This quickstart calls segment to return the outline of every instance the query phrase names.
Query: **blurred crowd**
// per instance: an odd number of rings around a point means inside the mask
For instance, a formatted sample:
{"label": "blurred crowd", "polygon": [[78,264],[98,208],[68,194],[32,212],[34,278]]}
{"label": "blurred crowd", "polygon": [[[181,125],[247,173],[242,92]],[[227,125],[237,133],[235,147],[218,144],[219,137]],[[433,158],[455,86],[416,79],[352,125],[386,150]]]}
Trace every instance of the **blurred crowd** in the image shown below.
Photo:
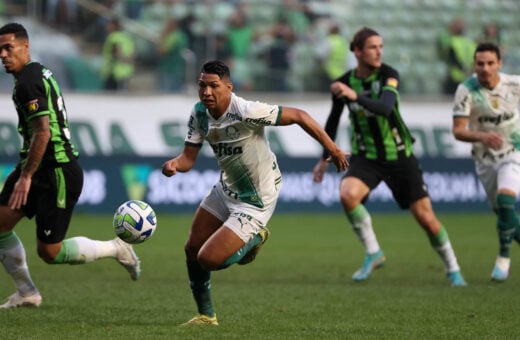
{"label": "blurred crowd", "polygon": [[[285,92],[326,92],[330,81],[355,64],[349,49],[349,42],[353,33],[361,27],[351,25],[352,16],[370,13],[355,11],[359,6],[352,1],[341,2],[330,0],[137,0],[0,0],[0,13],[13,12],[28,14],[49,27],[73,37],[81,49],[81,56],[67,58],[62,64],[69,74],[71,87],[79,90],[92,89],[121,90],[135,88],[166,92],[181,92],[194,85],[200,64],[210,59],[222,59],[232,67],[233,81],[237,90]],[[437,59],[433,60],[428,56],[436,53],[425,41],[414,42],[408,58],[403,45],[412,44],[403,39],[418,32],[408,32],[406,27],[395,32],[403,32],[402,37],[380,28],[384,23],[375,18],[359,20],[380,30],[385,40],[385,51],[389,53],[385,61],[398,67],[407,85],[403,92],[417,92],[425,82],[421,79],[415,87],[412,77],[427,78],[439,85],[438,93],[450,94],[461,78],[471,73],[472,46],[482,39],[496,39],[505,50],[506,43],[503,33],[496,23],[486,23],[481,37],[469,37],[463,18],[454,18],[445,28],[439,26],[433,33],[438,34]],[[439,80],[437,68],[441,62],[446,74],[445,79]],[[415,55],[421,51],[428,57],[421,60]],[[151,75],[143,82],[142,74]],[[410,58],[414,63],[402,63]],[[399,21],[390,21],[393,26]],[[510,60],[505,56],[505,65]]]}
{"label": "blurred crowd", "polygon": [[[242,90],[297,91],[325,91],[330,80],[346,69],[349,63],[348,36],[351,32],[344,32],[332,13],[320,10],[315,11],[306,0],[294,0],[272,1],[268,3],[233,0],[224,1],[208,0],[89,0],[85,1],[65,0],[44,0],[35,2],[42,21],[63,32],[76,35],[85,43],[99,45],[104,60],[101,68],[103,88],[108,89],[123,89],[128,87],[123,78],[117,81],[122,71],[127,81],[131,81],[132,74],[139,70],[157,71],[157,90],[165,92],[182,91],[186,82],[193,83],[200,65],[208,59],[222,59],[232,67],[235,87]],[[123,68],[122,63],[133,66],[110,76],[107,68],[111,65]],[[128,40],[125,35],[133,41],[133,48]],[[114,31],[118,31],[118,37],[114,39]]]}

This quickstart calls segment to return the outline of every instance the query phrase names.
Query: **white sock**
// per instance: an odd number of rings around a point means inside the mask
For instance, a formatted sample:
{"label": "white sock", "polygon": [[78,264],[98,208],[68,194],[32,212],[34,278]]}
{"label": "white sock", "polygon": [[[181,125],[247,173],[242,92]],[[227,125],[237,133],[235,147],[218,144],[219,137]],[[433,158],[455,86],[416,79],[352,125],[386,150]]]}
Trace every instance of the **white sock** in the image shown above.
{"label": "white sock", "polygon": [[450,241],[448,240],[446,243],[441,246],[434,247],[444,263],[446,270],[447,273],[456,272],[456,271],[460,271],[460,268],[455,255]]}
{"label": "white sock", "polygon": [[354,231],[363,245],[367,254],[372,254],[377,252],[380,250],[380,246],[377,240],[374,230],[373,231],[371,216],[363,205],[358,205],[352,212],[348,212],[347,216],[351,224]]}
{"label": "white sock", "polygon": [[115,258],[117,254],[117,244],[111,240],[107,241],[103,241],[93,240],[82,236],[75,237],[64,240],[64,244],[67,254],[65,263],[78,264],[92,262],[99,259],[106,258]]}
{"label": "white sock", "polygon": [[23,296],[33,295],[32,294],[38,291],[31,278],[26,259],[26,252],[19,238],[13,233],[9,241],[9,248],[0,248],[0,259],[6,271],[13,279],[18,292]]}

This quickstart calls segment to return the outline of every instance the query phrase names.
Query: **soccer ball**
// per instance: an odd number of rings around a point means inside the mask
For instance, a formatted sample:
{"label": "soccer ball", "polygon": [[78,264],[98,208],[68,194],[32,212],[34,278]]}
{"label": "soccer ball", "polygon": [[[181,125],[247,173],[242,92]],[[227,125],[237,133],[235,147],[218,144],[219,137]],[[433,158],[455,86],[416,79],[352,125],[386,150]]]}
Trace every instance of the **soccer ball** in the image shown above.
{"label": "soccer ball", "polygon": [[122,240],[128,243],[135,244],[142,243],[151,237],[156,229],[157,223],[156,215],[152,207],[143,201],[135,200],[130,200],[120,205],[115,212],[113,220],[113,225],[116,235]]}

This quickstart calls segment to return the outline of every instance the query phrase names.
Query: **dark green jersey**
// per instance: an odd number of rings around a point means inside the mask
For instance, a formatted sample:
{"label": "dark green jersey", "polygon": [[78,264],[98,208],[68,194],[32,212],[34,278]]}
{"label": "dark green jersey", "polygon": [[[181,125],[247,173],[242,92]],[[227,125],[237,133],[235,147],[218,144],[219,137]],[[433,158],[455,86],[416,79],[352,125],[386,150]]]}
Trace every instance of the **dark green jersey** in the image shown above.
{"label": "dark green jersey", "polygon": [[346,104],[349,110],[351,141],[351,153],[362,156],[368,159],[384,161],[397,160],[399,154],[408,156],[412,154],[413,139],[401,116],[398,87],[399,81],[398,71],[383,63],[380,68],[366,79],[357,78],[353,69],[337,79],[349,86],[361,96],[375,100],[379,99],[383,91],[390,91],[394,93],[396,98],[395,103],[389,114],[383,114],[379,112],[372,112],[358,102],[354,102],[344,98],[333,97],[333,106],[326,127],[327,133],[334,139],[336,135],[339,119]]}
{"label": "dark green jersey", "polygon": [[51,71],[47,69],[41,64],[34,62],[30,62],[25,66],[21,72],[15,79],[15,83],[12,97],[18,114],[19,121],[18,126],[18,130],[24,140],[20,152],[21,163],[25,161],[33,135],[30,120],[38,116],[49,115],[49,120],[51,137],[43,158],[42,163],[47,164],[66,163],[78,155],[70,141],[70,134],[65,105],[60,89]]}

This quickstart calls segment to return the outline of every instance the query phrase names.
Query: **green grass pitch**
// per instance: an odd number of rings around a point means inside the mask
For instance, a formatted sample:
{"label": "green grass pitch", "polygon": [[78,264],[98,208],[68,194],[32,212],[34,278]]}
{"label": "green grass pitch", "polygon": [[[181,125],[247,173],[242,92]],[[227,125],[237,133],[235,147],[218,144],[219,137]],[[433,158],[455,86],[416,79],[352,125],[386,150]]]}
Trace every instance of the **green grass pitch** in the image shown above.
{"label": "green grass pitch", "polygon": [[[462,288],[450,287],[437,254],[432,250],[424,233],[407,212],[391,214],[375,214],[373,218],[376,231],[387,258],[386,266],[376,271],[368,281],[355,284],[350,277],[363,261],[363,250],[342,214],[275,214],[269,226],[272,235],[255,261],[247,266],[233,266],[226,270],[213,273],[212,280],[214,302],[220,323],[220,327],[182,328],[177,326],[192,317],[196,311],[189,287],[184,261],[183,248],[191,218],[187,215],[158,214],[158,229],[151,239],[135,247],[142,261],[142,278],[136,282],[131,281],[127,273],[116,261],[107,259],[84,265],[46,265],[36,256],[34,227],[32,221],[25,221],[15,229],[24,242],[33,278],[45,299],[39,309],[0,310],[0,339],[462,339],[510,339],[520,337],[519,319],[520,299],[520,271],[518,245],[513,245],[511,275],[506,283],[493,283],[489,278],[497,251],[497,241],[494,216],[490,213],[444,214],[439,216],[447,228],[469,287]],[[92,238],[107,239],[114,237],[111,225],[111,216],[76,214],[68,236],[84,235]],[[4,299],[15,290],[11,280],[2,269],[0,275],[0,298]]]}

